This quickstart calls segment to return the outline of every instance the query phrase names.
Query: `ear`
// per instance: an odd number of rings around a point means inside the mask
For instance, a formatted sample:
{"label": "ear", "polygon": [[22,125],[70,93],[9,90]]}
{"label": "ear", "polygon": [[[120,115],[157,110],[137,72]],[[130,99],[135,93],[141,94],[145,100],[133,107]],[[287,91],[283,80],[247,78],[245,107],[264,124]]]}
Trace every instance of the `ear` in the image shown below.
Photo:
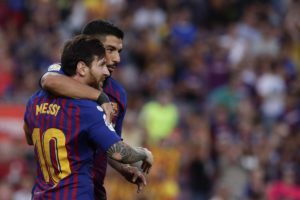
{"label": "ear", "polygon": [[77,64],[77,69],[76,70],[77,74],[79,74],[81,76],[85,76],[87,69],[87,67],[85,63],[81,61],[80,60]]}

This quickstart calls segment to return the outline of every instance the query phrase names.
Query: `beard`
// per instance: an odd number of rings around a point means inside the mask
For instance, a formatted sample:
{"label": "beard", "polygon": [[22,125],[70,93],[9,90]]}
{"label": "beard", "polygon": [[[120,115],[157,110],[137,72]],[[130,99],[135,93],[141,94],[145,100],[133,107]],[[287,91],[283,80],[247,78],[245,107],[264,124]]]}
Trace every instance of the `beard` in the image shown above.
{"label": "beard", "polygon": [[90,72],[89,77],[88,85],[96,89],[101,89],[99,88],[103,86],[103,81],[102,81],[93,74]]}

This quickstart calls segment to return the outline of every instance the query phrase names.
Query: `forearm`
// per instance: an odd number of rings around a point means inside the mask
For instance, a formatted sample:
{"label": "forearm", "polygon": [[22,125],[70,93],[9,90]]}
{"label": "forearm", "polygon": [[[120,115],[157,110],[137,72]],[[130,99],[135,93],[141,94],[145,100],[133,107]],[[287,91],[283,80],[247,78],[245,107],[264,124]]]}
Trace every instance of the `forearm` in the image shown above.
{"label": "forearm", "polygon": [[137,162],[143,160],[147,158],[147,155],[144,149],[142,148],[134,148],[121,141],[115,144],[112,147],[111,146],[107,152],[108,157],[112,159],[120,162],[125,164],[129,164]]}
{"label": "forearm", "polygon": [[117,171],[122,174],[123,173],[125,168],[129,166],[129,164],[124,164],[117,161],[111,158],[108,158],[108,161],[109,165]]}
{"label": "forearm", "polygon": [[62,75],[54,73],[50,73],[44,75],[41,80],[41,86],[46,90],[56,95],[74,98],[80,98],[84,99],[97,100],[101,92],[98,90],[87,85],[82,84],[75,80],[69,77]]}

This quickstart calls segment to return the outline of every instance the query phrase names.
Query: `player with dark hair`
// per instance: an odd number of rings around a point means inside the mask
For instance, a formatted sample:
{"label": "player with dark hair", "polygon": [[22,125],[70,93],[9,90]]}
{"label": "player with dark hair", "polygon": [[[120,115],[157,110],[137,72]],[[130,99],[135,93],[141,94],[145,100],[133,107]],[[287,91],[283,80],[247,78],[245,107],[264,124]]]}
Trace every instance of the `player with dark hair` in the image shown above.
{"label": "player with dark hair", "polygon": [[[121,136],[123,119],[125,115],[127,104],[127,95],[125,89],[114,79],[110,76],[106,79],[103,85],[103,90],[98,90],[83,84],[77,82],[64,75],[63,71],[60,68],[60,64],[55,64],[50,66],[47,73],[41,78],[41,86],[52,93],[58,95],[76,98],[90,99],[98,102],[104,110],[108,117],[112,122],[117,134]],[[123,47],[123,41],[124,33],[116,26],[104,20],[95,20],[90,22],[83,28],[82,33],[87,35],[91,35],[97,38],[103,43],[105,50],[107,66],[111,74],[112,74],[120,61],[120,53]],[[145,176],[135,167],[129,165],[125,165],[114,161],[112,159],[108,159],[109,164],[121,174],[124,176],[126,180],[132,183],[137,184],[138,188],[138,192],[141,191],[146,184]],[[97,152],[96,157],[105,157],[101,159],[95,159],[96,163],[94,163],[95,181],[95,191],[97,199],[107,199],[103,185],[105,173],[106,173],[107,161],[96,162],[107,158],[103,152]],[[105,93],[109,97],[109,101],[112,103],[112,108],[107,99]]]}
{"label": "player with dark hair", "polygon": [[[44,90],[40,90],[33,95],[28,101],[24,118],[24,129],[28,144],[34,145],[35,157],[37,161],[37,175],[32,192],[32,199],[53,199],[70,200],[81,199],[90,200],[94,199],[94,187],[91,167],[95,158],[94,153],[99,150],[103,151],[110,158],[119,162],[129,164],[142,160],[144,165],[142,167],[143,171],[148,171],[152,167],[153,159],[151,152],[144,148],[138,147],[134,148],[123,142],[112,126],[107,120],[102,108],[95,101],[60,97],[55,96]],[[73,80],[97,89],[110,74],[106,65],[105,50],[99,40],[92,37],[81,35],[66,43],[61,58],[61,67],[63,72]]]}

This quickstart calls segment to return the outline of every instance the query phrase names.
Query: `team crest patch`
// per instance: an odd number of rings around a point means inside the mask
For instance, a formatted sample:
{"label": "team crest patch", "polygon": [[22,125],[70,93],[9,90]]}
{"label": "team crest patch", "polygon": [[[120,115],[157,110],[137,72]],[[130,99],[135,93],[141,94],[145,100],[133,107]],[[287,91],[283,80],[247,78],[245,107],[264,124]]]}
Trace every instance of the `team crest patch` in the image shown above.
{"label": "team crest patch", "polygon": [[61,67],[61,65],[59,64],[53,64],[49,66],[48,69],[49,72],[54,71],[60,71]]}

